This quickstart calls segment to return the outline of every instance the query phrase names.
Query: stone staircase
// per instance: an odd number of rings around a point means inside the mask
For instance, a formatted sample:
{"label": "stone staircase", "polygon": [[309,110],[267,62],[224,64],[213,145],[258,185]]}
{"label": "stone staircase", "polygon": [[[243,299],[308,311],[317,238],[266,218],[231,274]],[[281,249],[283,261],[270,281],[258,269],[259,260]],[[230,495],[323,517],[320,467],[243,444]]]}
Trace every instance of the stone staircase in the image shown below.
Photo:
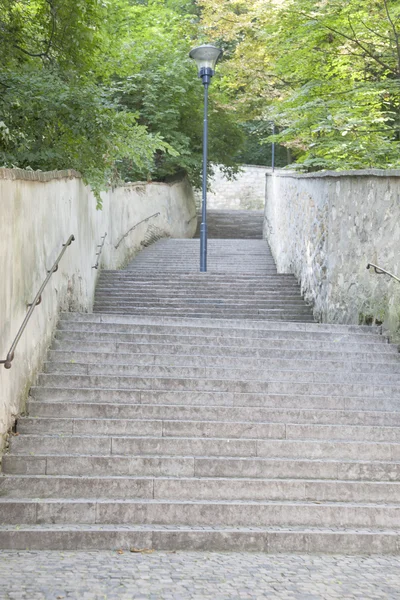
{"label": "stone staircase", "polygon": [[[209,210],[207,216],[208,238],[213,239],[262,239],[262,234],[264,215],[264,211],[230,210]],[[199,213],[198,218],[198,225],[195,237],[199,238],[200,232],[201,216]]]}
{"label": "stone staircase", "polygon": [[199,272],[199,240],[161,240],[146,249],[123,271],[106,271],[101,274],[96,294],[95,312],[154,316],[205,318],[251,319],[262,320],[313,321],[311,308],[304,303],[297,283],[293,275],[278,275],[267,243],[261,240],[241,240],[211,239],[208,243],[208,272],[206,276]]}
{"label": "stone staircase", "polygon": [[27,417],[20,418],[8,452],[3,459],[3,475],[0,479],[0,547],[22,549],[85,549],[128,548],[236,550],[279,552],[400,553],[400,358],[396,347],[387,343],[378,328],[313,324],[310,309],[302,303],[294,277],[277,275],[266,243],[261,240],[226,240],[210,240],[209,274],[198,274],[199,241],[163,240],[146,250],[124,271],[103,273],[98,286],[95,314],[63,314],[43,372],[31,392]]}

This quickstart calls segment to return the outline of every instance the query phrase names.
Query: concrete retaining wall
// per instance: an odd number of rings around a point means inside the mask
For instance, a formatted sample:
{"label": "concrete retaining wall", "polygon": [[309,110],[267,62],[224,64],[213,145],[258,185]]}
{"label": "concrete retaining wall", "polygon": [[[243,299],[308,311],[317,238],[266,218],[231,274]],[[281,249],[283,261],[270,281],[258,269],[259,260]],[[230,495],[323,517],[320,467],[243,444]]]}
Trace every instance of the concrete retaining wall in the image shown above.
{"label": "concrete retaining wall", "polygon": [[[215,166],[215,174],[210,183],[210,190],[208,193],[208,208],[222,210],[263,210],[265,201],[265,176],[271,169],[261,166],[243,165],[240,172],[233,181],[228,180],[223,173],[220,167]],[[201,192],[196,192],[196,201],[198,208],[201,206]]]}
{"label": "concrete retaining wall", "polygon": [[[179,237],[193,237],[197,223],[193,191],[187,180],[169,185],[163,184],[128,184],[103,195],[103,210],[96,210],[96,201],[89,189],[84,186],[78,174],[71,171],[40,173],[18,170],[0,169],[0,279],[0,359],[5,359],[9,348],[27,312],[27,303],[31,302],[68,237],[73,233],[76,239],[67,250],[43,295],[42,304],[36,309],[18,346],[12,368],[7,370],[0,366],[0,451],[15,416],[23,410],[29,389],[36,376],[50,344],[60,311],[91,311],[98,271],[92,268],[96,261],[97,245],[101,243],[101,237],[107,232],[101,263],[102,268],[120,268],[140,250],[148,235]],[[161,214],[135,228],[125,236],[132,226],[157,213]]]}
{"label": "concrete retaining wall", "polygon": [[300,281],[306,299],[314,304],[315,317],[323,322],[336,323],[366,323],[383,322],[395,341],[400,340],[400,283],[366,269],[367,263],[372,262],[400,276],[400,171],[367,170],[344,172],[327,172],[301,175],[279,171],[267,176],[264,234],[270,245],[280,273],[294,273]]}

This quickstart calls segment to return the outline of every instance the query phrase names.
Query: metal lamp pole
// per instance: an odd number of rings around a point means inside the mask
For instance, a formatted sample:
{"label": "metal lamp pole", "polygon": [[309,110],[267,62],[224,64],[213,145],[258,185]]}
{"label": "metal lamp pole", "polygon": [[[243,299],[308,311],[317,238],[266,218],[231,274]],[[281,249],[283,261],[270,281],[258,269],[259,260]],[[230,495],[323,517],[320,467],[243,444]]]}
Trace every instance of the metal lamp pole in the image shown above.
{"label": "metal lamp pole", "polygon": [[208,158],[208,90],[212,75],[205,72],[201,75],[204,87],[204,114],[203,137],[203,156],[202,179],[202,219],[200,229],[200,272],[207,272],[207,240],[208,236],[207,229],[207,180]]}
{"label": "metal lamp pole", "polygon": [[[272,155],[271,160],[272,170],[274,173],[275,167],[275,141],[273,141],[272,144]],[[275,135],[275,123],[272,123],[272,135]]]}
{"label": "metal lamp pole", "polygon": [[203,155],[202,178],[202,211],[200,231],[200,272],[207,272],[207,178],[208,156],[208,91],[211,79],[215,72],[215,66],[222,53],[220,49],[211,45],[203,45],[191,51],[189,56],[197,62],[199,75],[204,86],[204,115],[203,138]]}

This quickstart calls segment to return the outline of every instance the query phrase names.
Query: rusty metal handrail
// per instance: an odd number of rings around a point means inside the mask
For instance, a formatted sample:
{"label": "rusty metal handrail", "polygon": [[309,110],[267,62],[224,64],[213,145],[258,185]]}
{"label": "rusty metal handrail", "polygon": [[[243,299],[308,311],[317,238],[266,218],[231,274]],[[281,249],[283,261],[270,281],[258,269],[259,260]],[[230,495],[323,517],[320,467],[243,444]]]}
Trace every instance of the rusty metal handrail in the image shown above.
{"label": "rusty metal handrail", "polygon": [[119,249],[118,248],[124,239],[137,227],[141,224],[146,222],[155,217],[159,216],[162,213],[158,212],[144,219],[129,229],[122,237],[115,246],[115,249]]}
{"label": "rusty metal handrail", "polygon": [[5,369],[10,369],[15,355],[15,351],[19,341],[35,309],[42,301],[42,294],[50,279],[54,272],[58,270],[59,263],[67,248],[75,239],[74,235],[71,235],[63,246],[63,248],[51,269],[49,270],[46,278],[35,297],[32,303],[28,304],[29,309],[19,330],[12,344],[5,360],[0,360],[0,364],[4,364]]}
{"label": "rusty metal handrail", "polygon": [[384,274],[388,275],[389,276],[394,279],[400,283],[400,278],[399,278],[393,274],[382,268],[372,263],[368,263],[367,268],[368,269],[370,269],[370,267],[374,268],[375,273],[379,275]]}
{"label": "rusty metal handrail", "polygon": [[106,231],[103,237],[102,235],[102,243],[97,246],[98,249],[99,247],[99,251],[96,253],[97,259],[96,263],[92,268],[97,270],[99,266],[101,256],[105,242],[105,240],[107,236],[107,232]]}

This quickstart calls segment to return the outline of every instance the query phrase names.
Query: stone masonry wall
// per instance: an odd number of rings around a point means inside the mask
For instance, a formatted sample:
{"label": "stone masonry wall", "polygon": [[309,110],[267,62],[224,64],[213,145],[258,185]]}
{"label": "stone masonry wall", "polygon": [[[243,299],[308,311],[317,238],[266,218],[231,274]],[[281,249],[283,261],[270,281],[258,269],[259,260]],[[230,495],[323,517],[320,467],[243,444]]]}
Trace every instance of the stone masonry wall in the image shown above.
{"label": "stone masonry wall", "polygon": [[299,175],[281,170],[267,176],[264,236],[269,242],[280,273],[294,273],[300,282],[306,299],[314,305],[314,314],[319,321],[330,323],[383,323],[395,341],[400,341],[400,284],[394,280],[366,268],[370,261],[400,277],[400,171],[366,170],[367,171],[331,172]]}
{"label": "stone masonry wall", "polygon": [[[212,209],[227,210],[263,210],[265,201],[265,174],[272,169],[261,166],[243,165],[235,180],[228,180],[219,166],[215,166],[215,174],[210,183],[210,191],[208,192],[207,203],[208,208]],[[201,205],[201,192],[196,192],[196,203],[199,209]]]}
{"label": "stone masonry wall", "polygon": [[[196,210],[192,188],[187,180],[172,184],[128,184],[103,195],[103,210],[96,210],[96,201],[90,190],[84,186],[78,174],[72,171],[41,173],[18,170],[0,169],[0,281],[0,358],[5,359],[9,348],[27,312],[27,305],[33,299],[68,237],[73,234],[76,239],[67,250],[43,295],[42,303],[36,309],[18,346],[12,368],[8,371],[0,364],[0,452],[14,417],[23,410],[27,395],[50,345],[60,311],[91,311],[98,271],[92,268],[96,261],[97,245],[101,243],[101,237],[107,232],[101,264],[105,268],[120,268],[137,253],[149,236],[193,237],[197,224]],[[133,226],[156,213],[160,214],[136,227],[127,234]]]}

